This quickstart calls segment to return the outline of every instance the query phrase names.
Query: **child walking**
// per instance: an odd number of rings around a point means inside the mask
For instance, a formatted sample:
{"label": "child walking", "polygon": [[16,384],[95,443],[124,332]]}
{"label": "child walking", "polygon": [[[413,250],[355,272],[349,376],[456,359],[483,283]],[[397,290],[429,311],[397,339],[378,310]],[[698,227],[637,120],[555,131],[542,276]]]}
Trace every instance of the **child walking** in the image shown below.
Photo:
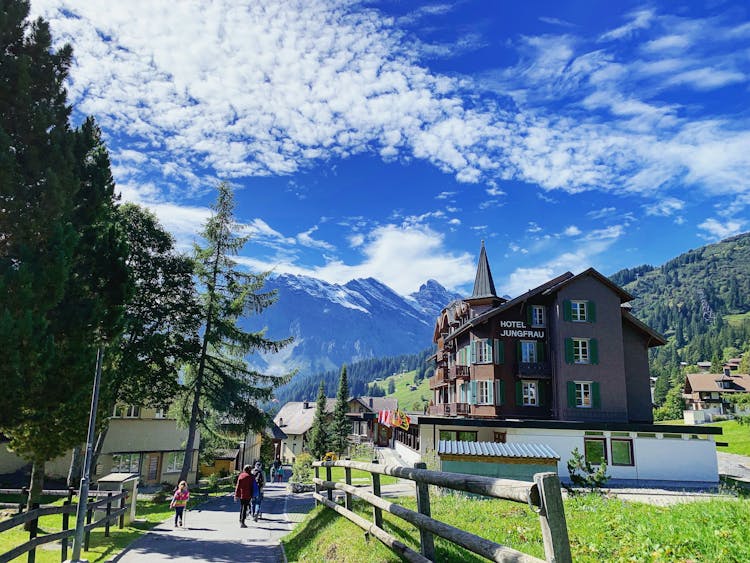
{"label": "child walking", "polygon": [[175,511],[175,527],[183,526],[183,517],[190,494],[187,485],[186,481],[180,481],[178,487],[173,496],[170,505]]}

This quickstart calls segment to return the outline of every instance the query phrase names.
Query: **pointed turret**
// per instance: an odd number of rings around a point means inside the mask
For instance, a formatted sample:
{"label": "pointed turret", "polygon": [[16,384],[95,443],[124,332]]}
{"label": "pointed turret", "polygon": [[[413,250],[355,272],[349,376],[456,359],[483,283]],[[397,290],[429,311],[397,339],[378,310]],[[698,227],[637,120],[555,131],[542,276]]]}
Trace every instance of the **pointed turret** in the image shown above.
{"label": "pointed turret", "polygon": [[493,280],[484,245],[482,240],[480,253],[475,280],[473,291],[470,299],[493,297],[497,297],[496,291]]}

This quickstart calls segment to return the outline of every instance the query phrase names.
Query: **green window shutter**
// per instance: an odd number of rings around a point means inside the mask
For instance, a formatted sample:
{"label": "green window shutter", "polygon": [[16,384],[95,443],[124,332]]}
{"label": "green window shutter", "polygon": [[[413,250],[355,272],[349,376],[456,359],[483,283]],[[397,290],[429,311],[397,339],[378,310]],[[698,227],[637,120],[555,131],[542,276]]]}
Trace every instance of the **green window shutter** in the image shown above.
{"label": "green window shutter", "polygon": [[546,401],[545,390],[545,386],[544,382],[540,381],[539,380],[537,384],[538,398],[538,402],[539,406],[543,406],[544,405]]}
{"label": "green window shutter", "polygon": [[587,301],[587,307],[588,321],[592,323],[596,322],[596,311],[595,302],[591,301]]}
{"label": "green window shutter", "polygon": [[495,364],[504,364],[504,341],[496,338],[493,342],[493,360]]}
{"label": "green window shutter", "polygon": [[567,384],[567,401],[568,407],[572,408],[576,408],[576,394],[575,383],[570,380]]}
{"label": "green window shutter", "polygon": [[592,382],[591,386],[592,388],[592,400],[593,408],[598,409],[601,407],[600,400],[600,387],[598,382]]}
{"label": "green window shutter", "polygon": [[531,326],[533,322],[533,307],[530,305],[528,305],[527,308],[526,321],[527,319],[527,325]]}
{"label": "green window shutter", "polygon": [[590,360],[591,364],[599,364],[598,343],[597,339],[592,339],[589,341],[590,351]]}
{"label": "green window shutter", "polygon": [[495,405],[502,405],[504,402],[504,382],[501,380],[495,380],[494,383],[495,390],[495,394],[494,401]]}
{"label": "green window shutter", "polygon": [[565,338],[565,359],[566,363],[570,364],[574,364],[574,355],[573,338]]}
{"label": "green window shutter", "polygon": [[476,363],[477,341],[473,341],[472,343],[471,341],[471,364],[475,364]]}
{"label": "green window shutter", "polygon": [[537,350],[537,361],[542,362],[546,361],[545,356],[545,349],[544,342],[542,341],[538,341],[536,346]]}
{"label": "green window shutter", "polygon": [[474,405],[476,404],[477,392],[477,382],[475,381],[470,381],[469,388],[469,401],[468,401],[470,405]]}
{"label": "green window shutter", "polygon": [[565,300],[563,303],[563,312],[564,320],[567,321],[571,321],[572,317],[571,304],[570,300]]}
{"label": "green window shutter", "polygon": [[488,404],[489,404],[493,405],[495,401],[494,400],[494,381],[488,381],[487,385],[488,387]]}
{"label": "green window shutter", "polygon": [[516,404],[520,406],[523,404],[523,397],[522,382],[517,380],[516,385]]}

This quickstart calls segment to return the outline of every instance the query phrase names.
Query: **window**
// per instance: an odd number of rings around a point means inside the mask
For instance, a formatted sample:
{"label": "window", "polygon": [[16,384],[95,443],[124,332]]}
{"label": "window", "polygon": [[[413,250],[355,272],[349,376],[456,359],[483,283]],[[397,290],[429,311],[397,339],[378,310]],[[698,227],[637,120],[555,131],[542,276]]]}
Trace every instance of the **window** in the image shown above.
{"label": "window", "polygon": [[521,362],[526,363],[532,363],[537,362],[537,341],[520,341],[521,351]]}
{"label": "window", "polygon": [[585,461],[592,464],[597,465],[601,464],[602,461],[607,462],[606,449],[606,439],[602,438],[584,438],[584,453]]}
{"label": "window", "polygon": [[533,305],[531,308],[531,323],[533,327],[545,327],[545,310],[543,306],[537,305]]}
{"label": "window", "polygon": [[166,417],[166,409],[162,408],[158,408],[160,409],[156,409],[155,413],[154,418],[161,419],[167,418]]}
{"label": "window", "polygon": [[137,453],[126,453],[124,454],[114,454],[112,457],[112,472],[133,473],[139,473],[139,469],[140,455]]}
{"label": "window", "polygon": [[590,408],[593,406],[592,399],[592,382],[574,382],[575,388],[575,406],[579,408]]}
{"label": "window", "polygon": [[477,431],[462,431],[444,430],[440,430],[439,435],[439,439],[442,441],[454,441],[477,442]]}
{"label": "window", "polygon": [[631,439],[621,439],[611,438],[611,453],[612,465],[632,466],[634,465],[633,456],[633,444]]}
{"label": "window", "polygon": [[181,471],[184,460],[184,452],[170,452],[167,454],[166,463],[163,472],[177,472]]}
{"label": "window", "polygon": [[494,381],[480,380],[476,382],[477,384],[477,404],[483,405],[484,404],[492,404],[493,402],[492,391],[491,387]]}
{"label": "window", "polygon": [[492,363],[492,341],[485,339],[472,341],[472,363],[481,364],[488,363]]}
{"label": "window", "polygon": [[133,405],[117,405],[114,410],[113,417],[133,418],[138,418],[140,415],[140,407]]}
{"label": "window", "polygon": [[535,381],[522,381],[523,403],[524,406],[538,406],[537,382]]}
{"label": "window", "polygon": [[506,443],[506,439],[507,433],[505,432],[497,432],[497,431],[493,433],[494,442],[497,443]]}
{"label": "window", "polygon": [[571,320],[575,322],[584,322],[588,320],[587,309],[587,301],[571,301]]}
{"label": "window", "polygon": [[590,363],[590,343],[589,339],[573,338],[573,345],[574,363],[581,364],[586,364]]}

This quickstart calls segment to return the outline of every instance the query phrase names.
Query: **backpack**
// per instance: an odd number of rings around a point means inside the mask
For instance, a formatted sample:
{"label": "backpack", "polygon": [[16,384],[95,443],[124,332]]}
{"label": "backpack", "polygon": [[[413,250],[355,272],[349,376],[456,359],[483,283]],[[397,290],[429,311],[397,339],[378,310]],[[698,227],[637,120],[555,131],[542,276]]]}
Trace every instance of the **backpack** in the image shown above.
{"label": "backpack", "polygon": [[265,483],[265,479],[262,470],[253,469],[252,472],[256,480],[257,485],[261,489],[264,487]]}

